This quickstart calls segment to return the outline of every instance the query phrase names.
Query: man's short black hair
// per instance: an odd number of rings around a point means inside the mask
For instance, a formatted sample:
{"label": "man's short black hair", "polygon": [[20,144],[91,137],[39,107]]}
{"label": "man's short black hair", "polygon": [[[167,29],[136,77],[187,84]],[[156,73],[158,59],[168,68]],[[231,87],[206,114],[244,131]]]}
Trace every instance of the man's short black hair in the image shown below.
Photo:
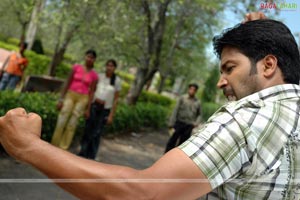
{"label": "man's short black hair", "polygon": [[281,22],[269,19],[265,19],[261,20],[255,20],[240,24],[230,29],[225,30],[225,32],[218,36],[215,36],[213,40],[214,50],[220,59],[222,51],[225,46],[230,46],[238,48],[242,54],[248,57],[252,65],[255,66],[257,62],[269,54],[273,55],[277,58],[279,67],[282,72],[284,81],[287,83],[299,84],[300,70],[300,56],[296,41],[289,29]]}
{"label": "man's short black hair", "polygon": [[193,87],[197,90],[198,90],[199,86],[195,83],[190,83],[188,86],[188,88]]}

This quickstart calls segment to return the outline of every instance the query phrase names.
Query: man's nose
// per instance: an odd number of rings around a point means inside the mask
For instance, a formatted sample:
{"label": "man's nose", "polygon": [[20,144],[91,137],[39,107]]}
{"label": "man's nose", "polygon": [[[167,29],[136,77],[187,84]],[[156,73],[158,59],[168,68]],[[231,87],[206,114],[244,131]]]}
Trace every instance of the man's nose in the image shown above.
{"label": "man's nose", "polygon": [[217,87],[221,89],[221,88],[225,87],[228,83],[227,79],[226,79],[221,75],[217,83]]}

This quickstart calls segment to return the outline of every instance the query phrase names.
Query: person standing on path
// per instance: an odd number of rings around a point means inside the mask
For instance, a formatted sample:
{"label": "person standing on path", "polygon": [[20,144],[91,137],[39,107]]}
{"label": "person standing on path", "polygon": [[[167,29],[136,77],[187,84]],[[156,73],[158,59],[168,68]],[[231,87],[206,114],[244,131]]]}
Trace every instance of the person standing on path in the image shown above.
{"label": "person standing on path", "polygon": [[57,109],[60,110],[58,117],[56,126],[51,142],[54,145],[66,150],[70,147],[77,125],[80,116],[81,116],[85,113],[86,117],[89,117],[89,102],[92,100],[94,89],[98,80],[98,74],[93,70],[96,57],[96,52],[93,50],[88,50],[85,54],[85,65],[77,64],[73,64],[72,71],[69,76],[62,91],[60,100],[57,105]]}
{"label": "person standing on path", "polygon": [[12,52],[8,58],[6,60],[3,65],[4,72],[3,73],[0,83],[0,90],[10,89],[11,90],[15,89],[18,83],[21,81],[24,71],[28,64],[28,60],[25,56],[25,51],[27,47],[27,43],[25,42],[21,42],[19,46],[19,52]]}
{"label": "person standing on path", "polygon": [[81,149],[78,155],[91,159],[95,159],[99,146],[102,133],[106,124],[111,124],[116,110],[119,96],[119,93],[121,89],[121,81],[115,73],[115,69],[117,68],[117,62],[113,59],[111,59],[106,62],[105,69],[106,67],[105,73],[99,74],[99,78],[100,80],[97,85],[94,95],[93,101],[90,106],[90,116],[86,120],[84,132],[81,142]]}
{"label": "person standing on path", "polygon": [[194,128],[200,124],[201,120],[201,107],[200,102],[195,96],[198,89],[198,85],[196,84],[189,84],[188,87],[188,94],[186,94],[180,97],[170,118],[169,123],[169,128],[171,129],[175,129],[174,133],[172,135],[168,141],[165,151],[165,153],[186,141],[191,135],[191,133],[193,129]]}

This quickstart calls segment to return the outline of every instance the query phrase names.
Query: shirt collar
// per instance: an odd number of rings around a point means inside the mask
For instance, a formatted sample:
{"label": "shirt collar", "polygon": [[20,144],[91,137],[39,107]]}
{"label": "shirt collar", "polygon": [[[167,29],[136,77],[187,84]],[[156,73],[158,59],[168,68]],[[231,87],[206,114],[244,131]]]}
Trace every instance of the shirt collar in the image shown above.
{"label": "shirt collar", "polygon": [[226,110],[230,110],[233,111],[241,107],[243,107],[249,104],[256,107],[256,106],[260,107],[264,105],[266,101],[272,102],[285,99],[298,97],[299,99],[300,97],[300,86],[295,84],[281,84],[283,85],[278,85],[267,88],[260,91],[252,94],[241,99],[237,101],[228,102],[228,103],[221,107],[221,108],[225,108],[226,106]]}

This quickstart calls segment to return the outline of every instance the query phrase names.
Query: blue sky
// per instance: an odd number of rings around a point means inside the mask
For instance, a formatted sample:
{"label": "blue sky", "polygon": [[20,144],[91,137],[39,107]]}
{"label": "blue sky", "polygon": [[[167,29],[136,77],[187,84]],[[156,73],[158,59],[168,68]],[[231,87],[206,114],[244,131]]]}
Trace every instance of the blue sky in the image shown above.
{"label": "blue sky", "polygon": [[275,18],[285,23],[290,29],[293,34],[298,33],[300,33],[300,0],[298,4],[298,9],[295,11],[287,11],[283,10],[281,11],[279,16]]}
{"label": "blue sky", "polygon": [[[275,4],[280,4],[280,2],[292,3],[296,4],[296,9],[280,9],[279,11],[279,15],[274,16],[273,18],[272,13],[275,10],[269,9],[265,9],[261,10],[269,18],[275,19],[281,21],[286,24],[294,35],[295,38],[299,46],[300,40],[300,0],[274,0]],[[244,19],[240,18],[237,18],[233,13],[229,11],[225,11],[225,17],[221,20],[225,23],[223,23],[223,28],[228,28],[233,26],[239,23]],[[207,50],[208,54],[212,59],[213,60],[217,59],[216,58],[215,56],[212,56],[213,52],[212,45],[209,45]],[[260,5],[260,1],[257,1],[257,10],[260,10]],[[220,32],[214,34],[219,34],[221,31],[221,29]]]}

